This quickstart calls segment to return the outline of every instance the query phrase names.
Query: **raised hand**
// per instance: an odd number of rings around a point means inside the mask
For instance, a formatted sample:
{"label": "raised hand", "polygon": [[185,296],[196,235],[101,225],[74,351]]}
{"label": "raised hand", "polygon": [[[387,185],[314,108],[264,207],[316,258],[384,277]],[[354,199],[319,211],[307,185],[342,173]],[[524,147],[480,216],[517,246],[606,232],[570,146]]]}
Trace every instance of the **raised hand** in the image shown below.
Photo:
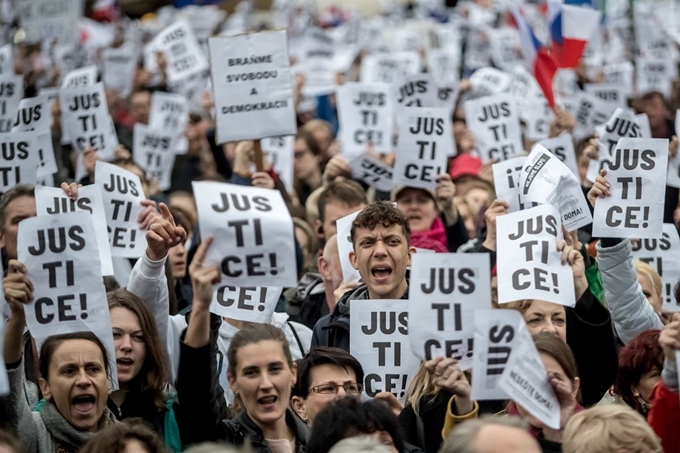
{"label": "raised hand", "polygon": [[170,249],[184,242],[187,238],[187,234],[183,227],[176,225],[175,221],[166,204],[160,203],[160,216],[155,216],[146,235],[147,245],[147,255],[151,260],[156,261],[165,257]]}
{"label": "raised hand", "polygon": [[220,281],[220,270],[217,264],[211,265],[207,265],[203,263],[209,249],[213,241],[213,238],[208,238],[199,246],[195,255],[189,268],[194,293],[193,300],[193,310],[202,309],[208,310],[212,299],[212,285]]}

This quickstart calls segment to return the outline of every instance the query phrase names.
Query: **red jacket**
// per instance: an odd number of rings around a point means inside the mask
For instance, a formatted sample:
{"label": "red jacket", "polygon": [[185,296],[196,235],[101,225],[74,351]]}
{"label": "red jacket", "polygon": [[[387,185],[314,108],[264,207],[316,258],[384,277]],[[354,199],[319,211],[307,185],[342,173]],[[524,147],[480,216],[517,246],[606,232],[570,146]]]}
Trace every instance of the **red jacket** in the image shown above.
{"label": "red jacket", "polygon": [[661,440],[664,451],[668,453],[680,452],[680,395],[671,390],[661,381],[655,387],[652,394],[652,404],[647,418],[648,422],[651,427]]}

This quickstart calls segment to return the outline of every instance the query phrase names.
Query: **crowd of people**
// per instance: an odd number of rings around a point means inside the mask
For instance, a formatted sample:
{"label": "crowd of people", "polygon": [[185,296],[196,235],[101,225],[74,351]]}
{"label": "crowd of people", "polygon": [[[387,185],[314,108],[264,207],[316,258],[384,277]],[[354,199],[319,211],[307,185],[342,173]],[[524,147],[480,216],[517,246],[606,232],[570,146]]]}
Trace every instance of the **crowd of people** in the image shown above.
{"label": "crowd of people", "polygon": [[[383,18],[389,25],[453,23],[461,35],[460,67],[451,67],[459,95],[450,101],[452,134],[457,152],[431,188],[399,185],[386,192],[359,180],[342,148],[335,94],[307,95],[305,74],[295,76],[294,94],[298,132],[291,141],[292,180],[267,155],[260,170],[260,144],[249,141],[218,143],[214,113],[215,99],[206,78],[192,89],[168,81],[165,54],[139,55],[128,96],[106,86],[108,106],[119,144],[110,162],[140,177],[144,197],[137,222],[146,235],[146,250],[139,259],[114,258],[114,274],[104,276],[114,350],[93,332],[63,332],[37,344],[27,326],[27,312],[38,297],[26,266],[18,259],[20,222],[37,216],[36,185],[19,183],[0,196],[0,245],[2,249],[4,340],[0,342],[10,391],[0,397],[0,451],[19,453],[132,452],[384,453],[559,452],[680,452],[680,384],[677,364],[680,341],[680,284],[669,302],[659,270],[634,258],[635,238],[595,237],[589,226],[566,233],[555,251],[573,276],[574,300],[559,304],[534,298],[498,304],[497,219],[509,212],[511,202],[496,197],[493,160],[483,161],[476,150],[475,131],[467,127],[465,101],[475,98],[474,65],[464,59],[481,34],[512,21],[510,12],[492,1],[474,0],[451,8],[391,5]],[[435,356],[412,371],[404,397],[385,391],[368,398],[365,365],[351,354],[351,304],[369,304],[375,299],[409,300],[410,266],[414,253],[488,254],[493,309],[519,311],[546,372],[544,378],[559,402],[559,428],[548,426],[515,400],[475,400],[471,371],[453,357]],[[293,220],[297,287],[283,289],[269,323],[257,323],[213,314],[214,287],[223,270],[206,259],[215,241],[199,234],[199,205],[191,183],[212,181],[279,191]],[[153,93],[174,92],[187,96],[192,109],[183,133],[187,149],[177,154],[167,190],[134,159],[134,124],[148,124]],[[272,11],[258,15],[246,6],[219,17],[207,37],[225,27],[232,31],[253,31],[284,22],[292,38],[303,36],[307,25],[332,30],[362,21],[340,8],[317,11],[277,1]],[[23,99],[58,86],[67,71],[84,65],[61,61],[53,45],[23,41],[20,19],[10,24],[14,73],[23,76]],[[59,100],[52,103],[51,137],[58,169],[52,180],[75,203],[82,189],[95,183],[95,166],[104,158],[96,147],[78,147],[63,136]],[[632,92],[626,106],[648,117],[651,137],[669,139],[669,155],[676,156],[678,145],[672,108],[680,98],[675,81],[667,89]],[[606,168],[590,181],[585,174],[602,151],[595,128],[575,143],[580,185],[591,209],[612,194]],[[120,48],[133,28],[148,41],[182,9],[166,8],[135,22],[111,10],[97,10],[112,37],[105,47]],[[574,132],[579,120],[566,104],[556,106],[545,138]],[[71,55],[98,64],[103,48],[83,32]],[[344,70],[337,72],[337,85],[357,80],[361,60],[379,46],[365,44]],[[577,90],[602,81],[605,72],[586,66],[586,54],[574,72]],[[679,189],[667,186],[663,222],[680,227]],[[338,220],[358,212],[348,233],[352,251],[341,257]],[[377,153],[368,142],[365,154],[391,168],[396,153]],[[624,27],[601,33],[613,47]],[[342,274],[345,259],[361,278],[353,281]],[[526,156],[535,142],[525,132],[523,138]],[[117,375],[118,388],[111,388],[111,375]],[[88,31],[98,30],[89,17]],[[623,55],[633,59],[632,46]]]}

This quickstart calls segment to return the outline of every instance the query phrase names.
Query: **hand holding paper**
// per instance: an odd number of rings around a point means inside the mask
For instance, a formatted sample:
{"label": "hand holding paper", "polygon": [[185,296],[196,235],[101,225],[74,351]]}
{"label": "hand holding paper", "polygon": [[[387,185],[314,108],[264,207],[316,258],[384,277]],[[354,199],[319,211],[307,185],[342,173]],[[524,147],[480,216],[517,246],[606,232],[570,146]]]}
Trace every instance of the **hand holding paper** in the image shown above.
{"label": "hand holding paper", "polygon": [[588,283],[585,274],[585,266],[583,258],[579,250],[572,245],[569,245],[565,239],[557,243],[557,250],[561,252],[561,259],[563,265],[568,263],[571,267],[574,279],[575,298],[576,302],[585,292],[588,287]]}
{"label": "hand holding paper", "polygon": [[589,202],[594,209],[598,198],[605,198],[611,196],[611,192],[610,190],[611,186],[606,178],[607,170],[603,169],[597,177],[587,196]]}
{"label": "hand holding paper", "polygon": [[7,275],[3,280],[3,289],[5,298],[12,312],[12,319],[16,316],[23,316],[24,312],[24,304],[30,303],[33,299],[33,293],[34,287],[27,275],[27,270],[25,265],[17,260],[13,259],[8,262],[8,271]]}
{"label": "hand holding paper", "polygon": [[556,430],[546,426],[543,429],[543,433],[546,439],[555,442],[561,442],[562,438],[562,433],[567,423],[575,411],[577,404],[575,397],[567,377],[561,374],[556,373],[552,371],[548,371],[548,379],[551,386],[559,403],[560,409],[560,428]]}
{"label": "hand holding paper", "polygon": [[456,408],[456,415],[463,415],[469,413],[475,408],[470,398],[471,390],[471,386],[458,364],[457,359],[438,357],[428,361],[424,365],[432,377],[433,384],[447,391],[456,396],[455,402]]}
{"label": "hand holding paper", "polygon": [[510,205],[505,201],[497,199],[492,202],[490,207],[485,212],[485,217],[487,232],[483,246],[488,249],[494,251],[496,250],[496,217],[507,214],[507,211]]}
{"label": "hand holding paper", "polygon": [[455,185],[452,181],[451,176],[447,173],[441,173],[437,179],[437,185],[435,191],[436,198],[440,208],[446,217],[447,223],[449,225],[454,224],[458,218],[458,212],[453,203],[453,199],[456,193],[456,189]]}
{"label": "hand holding paper", "polygon": [[149,258],[154,261],[160,260],[166,256],[170,248],[175,247],[186,240],[187,234],[183,227],[175,225],[175,221],[166,204],[162,203],[160,205],[161,215],[154,218],[154,220],[146,234],[147,244],[147,249],[146,253]]}

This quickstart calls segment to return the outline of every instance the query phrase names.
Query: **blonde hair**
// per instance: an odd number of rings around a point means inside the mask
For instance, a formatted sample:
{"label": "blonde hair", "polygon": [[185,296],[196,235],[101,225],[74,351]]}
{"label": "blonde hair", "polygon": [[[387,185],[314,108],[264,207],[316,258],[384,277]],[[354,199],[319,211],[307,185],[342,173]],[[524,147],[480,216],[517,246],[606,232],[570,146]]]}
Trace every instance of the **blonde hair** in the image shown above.
{"label": "blonde hair", "polygon": [[425,367],[422,361],[420,367],[409,386],[406,393],[406,402],[411,405],[416,415],[419,415],[419,404],[421,399],[425,397],[429,397],[431,402],[437,397],[440,391],[440,387],[436,385],[432,382],[432,377],[428,370]]}
{"label": "blonde hair", "polygon": [[661,278],[656,270],[647,263],[642,261],[637,261],[633,264],[638,274],[642,274],[649,278],[652,284],[660,299],[663,300],[663,286]]}
{"label": "blonde hair", "polygon": [[564,431],[562,448],[563,453],[662,453],[663,449],[659,440],[642,416],[627,406],[621,405],[604,405],[590,408],[574,415],[568,422]]}

